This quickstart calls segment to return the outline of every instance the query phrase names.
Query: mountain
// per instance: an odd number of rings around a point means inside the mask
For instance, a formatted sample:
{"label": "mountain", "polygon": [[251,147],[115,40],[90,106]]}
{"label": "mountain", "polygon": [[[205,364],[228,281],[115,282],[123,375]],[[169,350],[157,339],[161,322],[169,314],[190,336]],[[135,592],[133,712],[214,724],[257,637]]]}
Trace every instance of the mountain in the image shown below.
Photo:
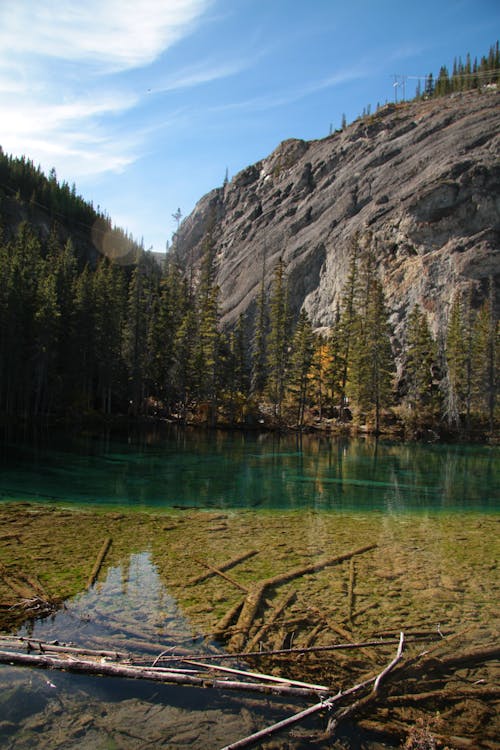
{"label": "mountain", "polygon": [[294,139],[283,141],[271,155],[243,170],[229,182],[204,196],[180,226],[172,248],[184,268],[193,273],[199,271],[206,233],[211,226],[216,252],[216,280],[219,286],[223,323],[231,325],[242,312],[253,315],[262,278],[269,288],[277,261],[282,257],[287,270],[291,307],[296,317],[303,306],[317,329],[330,326],[348,271],[350,249],[354,239],[373,247],[397,338],[402,337],[405,320],[415,302],[421,305],[436,332],[443,322],[457,289],[473,289],[473,302],[478,303],[484,298],[491,276],[498,288],[500,232],[500,94],[495,85],[488,88],[426,100],[388,105],[325,138],[309,142]]}

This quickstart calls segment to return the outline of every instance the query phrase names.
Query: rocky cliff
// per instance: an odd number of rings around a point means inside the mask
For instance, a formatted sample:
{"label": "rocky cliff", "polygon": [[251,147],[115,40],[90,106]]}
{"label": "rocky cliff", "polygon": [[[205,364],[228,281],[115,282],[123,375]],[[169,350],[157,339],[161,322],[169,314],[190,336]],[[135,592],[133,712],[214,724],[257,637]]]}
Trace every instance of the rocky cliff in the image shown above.
{"label": "rocky cliff", "polygon": [[185,268],[197,269],[203,250],[203,238],[212,217],[215,221],[217,275],[224,323],[232,323],[239,314],[253,309],[264,271],[267,286],[280,255],[286,264],[294,313],[304,305],[317,328],[329,326],[347,273],[350,242],[355,233],[374,247],[396,334],[401,334],[407,312],[418,301],[427,312],[434,328],[442,322],[456,289],[472,286],[478,301],[484,296],[490,276],[500,280],[500,93],[493,90],[480,93],[476,91],[427,101],[384,106],[377,114],[358,120],[342,131],[318,141],[289,140],[282,143],[270,156],[238,173],[228,184],[205,195],[179,229],[174,248]]}

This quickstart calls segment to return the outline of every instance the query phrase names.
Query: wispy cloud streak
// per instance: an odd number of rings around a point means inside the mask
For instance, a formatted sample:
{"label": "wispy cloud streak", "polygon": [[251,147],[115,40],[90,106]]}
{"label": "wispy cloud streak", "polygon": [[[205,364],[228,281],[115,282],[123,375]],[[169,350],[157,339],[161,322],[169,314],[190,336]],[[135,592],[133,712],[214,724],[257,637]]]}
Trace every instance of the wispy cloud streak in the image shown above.
{"label": "wispy cloud streak", "polygon": [[[150,65],[174,44],[192,31],[214,0],[141,0],[85,0],[17,0],[0,4],[0,144],[8,152],[28,155],[45,168],[53,164],[76,176],[121,170],[140,156],[142,146],[139,126],[133,136],[126,134],[123,118],[138,108],[146,91],[132,91],[119,74]],[[208,79],[200,71],[197,79],[201,83]],[[197,84],[193,71],[191,85]],[[208,77],[218,74],[213,70]]]}

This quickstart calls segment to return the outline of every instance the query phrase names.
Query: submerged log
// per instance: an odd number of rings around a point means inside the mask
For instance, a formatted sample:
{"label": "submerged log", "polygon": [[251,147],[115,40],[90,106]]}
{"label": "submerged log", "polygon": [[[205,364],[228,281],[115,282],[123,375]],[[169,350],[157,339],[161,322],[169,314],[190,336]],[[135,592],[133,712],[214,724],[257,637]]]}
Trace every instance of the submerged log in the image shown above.
{"label": "submerged log", "polygon": [[266,588],[267,583],[261,583],[250,590],[244,602],[236,627],[237,631],[232,637],[228,646],[230,650],[240,650],[244,644],[258,611]]}
{"label": "submerged log", "polygon": [[237,601],[219,621],[210,635],[216,640],[223,640],[228,629],[233,623],[236,618],[239,614],[244,604],[244,599]]}
{"label": "submerged log", "polygon": [[[217,570],[224,572],[255,555],[258,554],[258,550],[251,550],[232,559],[221,565],[217,566]],[[215,574],[212,569],[209,571],[190,579],[187,583],[189,585],[194,585],[200,583]]]}
{"label": "submerged log", "polygon": [[371,544],[343,554],[325,558],[314,563],[292,569],[260,581],[248,594],[242,609],[237,625],[238,632],[234,634],[229,643],[230,650],[240,650],[243,646],[253,624],[265,592],[268,588],[273,588],[305,575],[315,573],[327,567],[339,564],[356,556],[376,548],[378,544]]}
{"label": "submerged log", "polygon": [[0,663],[18,666],[38,667],[44,669],[53,669],[75,673],[146,680],[193,687],[254,692],[297,697],[305,697],[318,694],[317,689],[293,686],[285,684],[266,684],[247,682],[240,682],[214,678],[204,678],[183,672],[178,672],[161,668],[145,667],[134,665],[113,664],[103,661],[95,661],[72,658],[63,659],[42,654],[24,654],[13,652],[0,651]]}
{"label": "submerged log", "polygon": [[211,565],[210,564],[194,558],[195,562],[197,562],[201,565],[207,567],[210,572],[221,577],[244,592],[248,593],[249,589],[245,586],[226,574],[222,569],[219,569]]}
{"label": "submerged log", "polygon": [[93,586],[99,574],[100,570],[105,558],[108,551],[112,543],[112,537],[107,537],[104,542],[99,552],[92,570],[86,585],[86,588],[89,589]]}
{"label": "submerged log", "polygon": [[6,566],[0,563],[0,576],[8,587],[22,599],[30,599],[41,594],[40,589],[34,586],[32,582],[28,581],[25,575],[19,573],[15,574],[11,573]]}
{"label": "submerged log", "polygon": [[265,623],[260,628],[247,645],[247,649],[251,651],[256,647],[264,636],[285,610],[296,598],[296,591],[293,590],[284,595],[277,603],[271,612]]}
{"label": "submerged log", "polygon": [[316,573],[325,568],[340,564],[345,561],[350,559],[355,556],[363,554],[378,547],[377,543],[369,544],[352,551],[331,557],[324,558],[314,563],[298,567],[272,577],[265,580],[266,586],[277,586],[304,575]]}

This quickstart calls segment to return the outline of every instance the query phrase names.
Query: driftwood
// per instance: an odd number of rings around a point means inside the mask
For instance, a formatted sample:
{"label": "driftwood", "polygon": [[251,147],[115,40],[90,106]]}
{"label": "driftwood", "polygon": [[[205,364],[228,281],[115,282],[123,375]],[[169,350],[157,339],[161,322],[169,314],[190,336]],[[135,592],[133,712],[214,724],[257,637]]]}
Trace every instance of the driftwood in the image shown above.
{"label": "driftwood", "polygon": [[277,586],[299,577],[309,574],[315,573],[327,567],[337,565],[358,555],[363,554],[376,548],[378,545],[374,543],[343,554],[332,557],[328,557],[311,564],[295,568],[267,579],[265,582],[267,586]]}
{"label": "driftwood", "polygon": [[243,606],[244,601],[243,599],[236,602],[220,620],[215,626],[211,634],[214,639],[217,640],[224,638],[227,631],[239,614]]}
{"label": "driftwood", "polygon": [[89,589],[93,586],[99,574],[100,570],[105,558],[108,551],[112,543],[112,537],[107,537],[104,542],[99,552],[92,570],[86,585],[86,588]]}
{"label": "driftwood", "polygon": [[378,544],[371,544],[337,556],[324,558],[313,564],[298,567],[284,572],[263,580],[249,591],[240,614],[236,628],[237,632],[231,638],[228,646],[229,650],[241,650],[250,631],[264,595],[267,589],[276,587],[299,577],[317,572],[325,568],[339,564],[356,556],[376,548]]}
{"label": "driftwood", "polygon": [[347,615],[349,622],[352,622],[353,616],[355,593],[354,595],[355,577],[355,563],[354,558],[351,558],[350,563],[349,572],[348,595],[348,615]]}
{"label": "driftwood", "polygon": [[244,592],[248,593],[249,589],[245,586],[241,584],[233,578],[229,576],[221,569],[219,569],[203,561],[193,558],[197,562],[201,565],[206,567],[212,574],[217,575],[221,577]]}
{"label": "driftwood", "polygon": [[235,674],[253,679],[257,679],[305,688],[324,693],[328,692],[330,688],[323,685],[316,685],[295,680],[276,676],[225,667],[218,665],[213,665],[189,659],[183,659],[184,663],[202,668],[206,670],[212,670],[230,674]]}
{"label": "driftwood", "polygon": [[63,659],[42,654],[22,654],[15,652],[0,651],[0,663],[21,666],[35,667],[65,671],[84,674],[147,680],[183,686],[243,691],[298,697],[305,697],[317,694],[319,690],[302,687],[296,687],[286,684],[269,684],[235,681],[213,678],[208,679],[182,672],[153,667],[147,668],[135,665],[112,664],[108,662],[87,660],[72,658]]}
{"label": "driftwood", "polygon": [[19,572],[15,574],[12,573],[0,562],[0,576],[11,590],[23,599],[28,599],[36,597],[44,598],[47,602],[50,598],[42,587],[41,583]]}
{"label": "driftwood", "polygon": [[[306,647],[297,647],[281,649],[271,649],[251,651],[243,651],[236,653],[229,653],[207,654],[201,653],[195,654],[191,654],[191,658],[211,661],[221,659],[246,659],[259,657],[278,656],[290,656],[311,653],[318,653],[347,650],[363,649],[367,647],[383,647],[399,643],[398,639],[390,638],[392,639],[345,643]],[[436,635],[431,634],[426,638],[421,637],[417,638],[406,638],[406,642],[418,643],[436,639]],[[172,654],[168,656],[162,657],[162,661],[177,661],[181,656]],[[171,650],[175,650],[174,646]]]}
{"label": "driftwood", "polygon": [[250,590],[245,600],[237,622],[236,628],[237,632],[232,637],[229,642],[229,649],[238,651],[242,648],[259,609],[263,596],[267,586],[267,582],[257,584],[257,585]]}
{"label": "driftwood", "polygon": [[249,642],[247,645],[247,649],[251,651],[257,646],[263,637],[289,605],[293,602],[296,597],[296,591],[291,591],[279,600],[274,608],[265,622]]}
{"label": "driftwood", "polygon": [[114,650],[100,649],[93,649],[85,647],[81,647],[69,646],[57,643],[52,643],[26,637],[12,637],[0,635],[0,648],[2,648],[2,644],[6,644],[10,647],[15,646],[25,646],[28,653],[35,651],[42,653],[55,653],[81,655],[86,655],[117,660],[130,658],[129,652],[122,652]]}
{"label": "driftwood", "polygon": [[[258,554],[258,550],[251,550],[228,561],[217,567],[218,572],[224,572],[255,555]],[[194,585],[202,582],[213,575],[215,575],[214,571],[210,569],[209,572],[197,576],[187,581],[188,585]],[[210,568],[206,563],[200,563],[203,564]]]}

